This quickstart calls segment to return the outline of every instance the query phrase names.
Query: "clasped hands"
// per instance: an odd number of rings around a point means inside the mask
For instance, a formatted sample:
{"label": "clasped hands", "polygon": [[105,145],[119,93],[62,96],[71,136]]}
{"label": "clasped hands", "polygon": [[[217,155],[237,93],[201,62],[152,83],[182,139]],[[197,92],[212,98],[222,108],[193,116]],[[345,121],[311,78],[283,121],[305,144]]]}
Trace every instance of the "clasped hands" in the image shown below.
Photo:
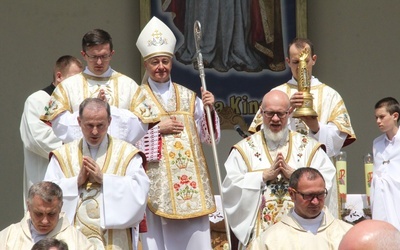
{"label": "clasped hands", "polygon": [[82,185],[87,181],[94,183],[95,182],[102,184],[103,178],[103,174],[100,168],[96,162],[91,157],[87,156],[83,156],[82,166],[78,175],[78,188]]}
{"label": "clasped hands", "polygon": [[105,91],[102,89],[100,89],[97,97],[98,98],[106,102],[108,102],[107,98],[106,97]]}
{"label": "clasped hands", "polygon": [[271,167],[264,170],[263,173],[263,181],[265,182],[275,180],[279,174],[283,175],[286,179],[290,179],[290,177],[295,170],[296,169],[291,168],[285,161],[284,157],[282,153],[278,153],[278,154],[274,162]]}

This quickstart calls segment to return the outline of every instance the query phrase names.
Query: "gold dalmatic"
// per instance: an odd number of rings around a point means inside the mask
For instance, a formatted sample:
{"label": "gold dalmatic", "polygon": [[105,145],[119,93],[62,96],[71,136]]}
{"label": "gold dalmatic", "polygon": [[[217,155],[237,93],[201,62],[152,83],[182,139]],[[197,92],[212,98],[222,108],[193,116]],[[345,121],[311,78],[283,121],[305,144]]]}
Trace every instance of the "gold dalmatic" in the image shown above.
{"label": "gold dalmatic", "polygon": [[298,91],[303,93],[303,96],[304,100],[302,106],[296,109],[296,110],[293,114],[293,118],[298,118],[303,116],[307,116],[316,117],[319,116],[313,108],[313,97],[310,93],[310,77],[307,70],[307,64],[306,60],[310,54],[310,52],[309,48],[304,48],[300,55],[300,60],[298,66]]}

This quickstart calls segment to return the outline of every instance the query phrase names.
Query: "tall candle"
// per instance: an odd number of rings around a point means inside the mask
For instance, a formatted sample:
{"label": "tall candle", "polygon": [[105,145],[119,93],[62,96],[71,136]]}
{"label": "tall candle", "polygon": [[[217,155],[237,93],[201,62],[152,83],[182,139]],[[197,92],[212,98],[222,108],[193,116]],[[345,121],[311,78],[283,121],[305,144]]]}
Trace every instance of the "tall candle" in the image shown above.
{"label": "tall candle", "polygon": [[370,190],[372,178],[373,170],[373,163],[366,163],[364,164],[365,174],[365,179],[366,195],[369,196],[370,196]]}
{"label": "tall candle", "polygon": [[336,161],[337,177],[338,178],[339,192],[341,194],[347,194],[347,162],[342,160],[338,161]]}
{"label": "tall candle", "polygon": [[345,206],[347,190],[347,156],[346,152],[342,151],[341,150],[337,156],[336,155],[336,160],[335,164],[337,172],[337,178],[338,186],[339,190],[340,204],[342,208]]}
{"label": "tall candle", "polygon": [[373,159],[372,155],[368,153],[364,158],[364,162],[365,178],[365,183],[367,199],[368,203],[370,203],[370,189],[373,176]]}

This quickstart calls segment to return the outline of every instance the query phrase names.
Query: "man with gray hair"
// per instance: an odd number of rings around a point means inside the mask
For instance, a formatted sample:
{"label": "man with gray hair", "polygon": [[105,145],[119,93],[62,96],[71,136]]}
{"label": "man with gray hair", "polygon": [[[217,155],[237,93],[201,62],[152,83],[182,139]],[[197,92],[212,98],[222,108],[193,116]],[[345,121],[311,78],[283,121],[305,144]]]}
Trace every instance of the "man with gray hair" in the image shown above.
{"label": "man with gray hair", "polygon": [[18,223],[11,225],[0,232],[0,250],[30,249],[37,241],[47,238],[54,238],[68,242],[70,250],[76,249],[95,249],[93,245],[87,240],[85,236],[72,226],[61,210],[63,203],[63,193],[60,187],[55,183],[43,181],[32,185],[28,192],[27,205],[28,210],[22,220]]}

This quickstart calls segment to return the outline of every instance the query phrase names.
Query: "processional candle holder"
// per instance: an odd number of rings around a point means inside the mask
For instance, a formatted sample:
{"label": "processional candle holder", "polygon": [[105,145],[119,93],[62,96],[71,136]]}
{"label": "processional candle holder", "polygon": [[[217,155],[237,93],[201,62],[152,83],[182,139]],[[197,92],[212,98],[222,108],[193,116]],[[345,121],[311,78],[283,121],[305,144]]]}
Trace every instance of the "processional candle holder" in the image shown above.
{"label": "processional candle holder", "polygon": [[310,81],[311,77],[308,73],[307,68],[307,62],[306,60],[310,54],[310,48],[304,48],[299,56],[298,73],[297,79],[298,83],[298,91],[303,93],[304,100],[302,106],[296,109],[292,116],[295,118],[306,116],[317,117],[318,115],[313,108],[313,97],[310,93]]}

